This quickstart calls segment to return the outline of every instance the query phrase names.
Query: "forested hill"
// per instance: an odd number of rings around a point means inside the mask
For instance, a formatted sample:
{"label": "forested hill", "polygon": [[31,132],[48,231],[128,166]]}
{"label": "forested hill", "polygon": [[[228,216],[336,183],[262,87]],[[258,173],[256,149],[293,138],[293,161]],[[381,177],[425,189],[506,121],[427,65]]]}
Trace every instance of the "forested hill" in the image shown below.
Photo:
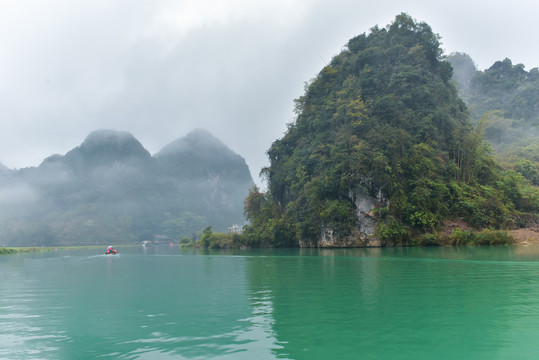
{"label": "forested hill", "polygon": [[480,72],[469,55],[461,53],[455,53],[447,58],[454,67],[454,77],[459,93],[470,109],[473,122],[482,129],[485,139],[495,148],[498,161],[506,168],[512,169],[520,173],[536,186],[539,186],[539,68],[534,68],[526,72],[524,64],[514,65],[509,58],[495,62],[490,68]]}
{"label": "forested hill", "polygon": [[279,246],[347,246],[419,242],[436,243],[444,220],[460,220],[475,228],[495,228],[516,227],[524,221],[524,213],[537,212],[539,205],[537,195],[527,193],[518,174],[501,172],[483,144],[481,134],[472,127],[465,103],[460,99],[452,81],[452,67],[444,58],[437,35],[428,24],[416,21],[406,14],[401,14],[386,28],[373,27],[370,32],[351,39],[344,50],[309,83],[303,96],[296,101],[297,116],[282,139],[276,140],[268,151],[270,165],[265,171],[269,188],[265,194],[253,188],[247,200],[246,213],[252,223],[243,234],[251,244]]}
{"label": "forested hill", "polygon": [[159,238],[178,239],[185,237],[191,238],[198,231],[210,225],[221,232],[234,224],[244,224],[243,212],[244,200],[253,181],[244,159],[230,150],[216,138],[204,130],[196,130],[168,145],[154,157],[130,133],[107,130],[100,130],[90,134],[81,145],[62,155],[54,155],[45,159],[39,167],[12,170],[0,166],[0,245],[44,245],[125,243]]}

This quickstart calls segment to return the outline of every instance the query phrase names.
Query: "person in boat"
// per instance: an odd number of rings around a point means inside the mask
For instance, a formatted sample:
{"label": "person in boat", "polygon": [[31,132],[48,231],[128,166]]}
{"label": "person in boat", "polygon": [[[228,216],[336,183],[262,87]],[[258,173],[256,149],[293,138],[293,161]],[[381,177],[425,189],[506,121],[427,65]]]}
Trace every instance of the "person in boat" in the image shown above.
{"label": "person in boat", "polygon": [[106,254],[116,254],[117,252],[118,251],[111,246],[110,245],[107,249]]}

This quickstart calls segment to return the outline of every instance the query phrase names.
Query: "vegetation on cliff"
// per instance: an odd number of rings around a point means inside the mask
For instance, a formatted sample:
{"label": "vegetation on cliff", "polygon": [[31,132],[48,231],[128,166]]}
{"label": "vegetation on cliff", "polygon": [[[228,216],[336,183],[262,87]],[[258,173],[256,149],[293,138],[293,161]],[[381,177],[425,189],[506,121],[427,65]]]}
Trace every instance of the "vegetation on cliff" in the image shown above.
{"label": "vegetation on cliff", "polygon": [[334,238],[344,240],[365,235],[358,217],[358,192],[375,201],[376,207],[368,216],[377,222],[376,235],[385,243],[406,243],[418,234],[430,233],[435,235],[444,219],[459,218],[475,228],[505,228],[517,226],[522,213],[539,211],[538,194],[526,190],[524,177],[516,172],[503,172],[491,155],[488,147],[483,141],[481,127],[473,127],[465,104],[459,97],[452,81],[452,67],[443,57],[438,37],[426,23],[417,22],[405,14],[401,14],[386,28],[373,27],[370,32],[351,39],[344,50],[333,59],[306,87],[304,95],[296,100],[297,119],[290,124],[284,137],[274,142],[268,151],[270,166],[263,170],[268,186],[267,193],[253,187],[246,201],[245,212],[250,224],[243,232],[244,242],[254,246],[280,246],[317,245],[323,233],[330,231]]}
{"label": "vegetation on cliff", "polygon": [[509,58],[495,62],[490,68],[480,72],[469,55],[461,53],[454,53],[448,59],[454,67],[454,78],[460,95],[471,110],[472,123],[480,124],[483,128],[485,139],[494,147],[497,160],[506,169],[511,169],[517,172],[527,179],[533,186],[539,186],[539,68],[534,68],[527,72],[523,64],[514,65]]}

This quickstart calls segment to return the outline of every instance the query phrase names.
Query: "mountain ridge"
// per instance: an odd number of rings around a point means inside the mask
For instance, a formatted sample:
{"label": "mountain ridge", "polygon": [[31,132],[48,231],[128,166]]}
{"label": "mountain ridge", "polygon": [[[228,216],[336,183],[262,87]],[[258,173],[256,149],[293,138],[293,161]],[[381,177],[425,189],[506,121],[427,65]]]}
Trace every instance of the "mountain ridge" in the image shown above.
{"label": "mountain ridge", "polygon": [[[222,231],[234,223],[243,223],[243,201],[253,183],[246,161],[207,131],[195,131],[164,146],[170,150],[170,145],[177,142],[181,143],[196,135],[200,140],[195,148],[187,146],[168,151],[166,156],[152,156],[134,136],[127,132],[112,130],[96,130],[88,135],[83,142],[63,155],[56,154],[48,157],[37,167],[0,171],[0,193],[9,194],[10,189],[17,189],[19,194],[27,190],[29,200],[10,209],[0,195],[0,241],[21,245],[33,242],[44,244],[99,243],[111,242],[116,238],[123,238],[122,242],[148,240],[157,235],[174,239],[191,236],[208,225]],[[207,159],[218,159],[220,166],[216,168],[213,163],[200,157],[194,162],[185,161],[197,155],[197,149],[210,155]],[[174,168],[169,165],[180,162]]]}

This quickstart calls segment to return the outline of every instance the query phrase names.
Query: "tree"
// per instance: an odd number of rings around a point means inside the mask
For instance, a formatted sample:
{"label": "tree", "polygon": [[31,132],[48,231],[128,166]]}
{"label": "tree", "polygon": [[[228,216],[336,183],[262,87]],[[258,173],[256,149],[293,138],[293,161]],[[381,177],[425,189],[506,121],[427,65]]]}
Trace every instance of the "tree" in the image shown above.
{"label": "tree", "polygon": [[[360,187],[380,206],[378,221],[394,224],[379,232],[392,239],[395,233],[407,237],[410,231],[421,232],[435,231],[441,219],[462,214],[471,217],[473,213],[462,211],[460,204],[468,202],[482,186],[494,186],[500,175],[498,170],[482,140],[482,127],[473,128],[464,102],[459,98],[451,78],[453,68],[444,60],[438,37],[427,24],[417,22],[405,14],[400,14],[385,28],[374,27],[369,34],[362,34],[350,40],[344,50],[333,58],[307,86],[304,95],[296,100],[297,117],[282,138],[275,141],[268,151],[270,166],[264,170],[268,183],[268,191],[262,194],[257,188],[250,192],[246,205],[246,214],[250,221],[245,232],[251,239],[274,246],[308,244],[316,245],[322,234],[329,230],[342,241],[354,236],[358,230],[357,206],[352,194]],[[491,202],[476,202],[473,208],[487,214],[474,222],[478,226],[490,224],[494,213],[508,214],[502,203]],[[470,192],[463,192],[461,186],[469,188]]]}

